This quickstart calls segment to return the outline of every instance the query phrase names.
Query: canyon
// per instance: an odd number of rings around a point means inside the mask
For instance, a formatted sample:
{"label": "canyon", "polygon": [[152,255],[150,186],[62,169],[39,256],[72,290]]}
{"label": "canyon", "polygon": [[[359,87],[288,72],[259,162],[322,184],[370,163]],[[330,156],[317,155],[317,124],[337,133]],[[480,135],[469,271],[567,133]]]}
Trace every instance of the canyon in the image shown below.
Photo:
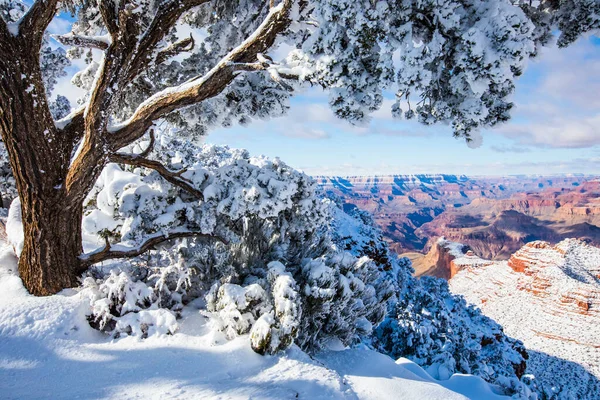
{"label": "canyon", "polygon": [[526,243],[536,240],[543,240],[554,243],[567,238],[579,238],[600,246],[600,181],[595,177],[571,175],[565,176],[537,176],[473,177],[450,175],[397,175],[373,177],[316,177],[317,181],[328,195],[339,199],[346,208],[356,207],[371,212],[376,223],[381,229],[392,250],[413,260],[418,275],[434,266],[425,254],[431,250],[436,251],[434,244],[440,236],[468,245],[475,254],[489,260],[505,260]]}
{"label": "canyon", "polygon": [[528,350],[529,356],[527,373],[533,374],[538,382],[542,384],[549,398],[584,399],[600,398],[600,272],[600,249],[578,239],[566,239],[555,245],[542,241],[530,242],[514,253],[508,260],[500,261],[485,260],[477,256],[465,245],[440,238],[435,245],[439,258],[436,267],[439,274],[445,274],[449,279],[449,287],[453,293],[462,295],[470,303],[480,308],[483,313],[500,323],[508,335],[523,341]]}

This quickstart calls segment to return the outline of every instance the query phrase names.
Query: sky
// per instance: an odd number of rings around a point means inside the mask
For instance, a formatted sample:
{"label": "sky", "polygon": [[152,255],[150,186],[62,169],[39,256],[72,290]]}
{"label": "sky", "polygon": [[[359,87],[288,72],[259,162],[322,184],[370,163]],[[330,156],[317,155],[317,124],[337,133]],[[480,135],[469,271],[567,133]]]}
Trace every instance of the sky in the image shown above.
{"label": "sky", "polygon": [[[312,89],[293,98],[288,116],[265,121],[256,121],[247,126],[213,129],[205,142],[250,150],[250,154],[278,157],[286,163],[311,175],[378,175],[428,173],[462,174],[469,175],[560,174],[577,173],[600,174],[600,37],[592,36],[583,38],[566,49],[545,48],[537,58],[529,61],[528,68],[517,82],[511,121],[495,128],[482,131],[483,144],[475,149],[468,147],[463,139],[454,139],[448,126],[423,126],[417,122],[393,119],[391,115],[392,94],[388,95],[381,109],[372,115],[371,123],[357,128],[335,117],[327,105],[327,93],[319,89]],[[68,97],[73,104],[82,93],[70,84],[70,76],[59,81],[56,91]],[[57,17],[49,28],[50,33],[64,33],[70,30],[71,20]],[[70,75],[83,66],[75,62]]]}
{"label": "sky", "polygon": [[375,113],[369,126],[357,128],[336,118],[327,106],[327,93],[317,89],[294,98],[288,116],[264,122],[256,122],[246,127],[219,129],[211,133],[207,142],[245,148],[253,154],[263,154],[270,157],[278,156],[287,163],[312,175],[379,175],[425,173],[441,173],[475,175],[542,174],[584,173],[600,175],[600,37],[581,38],[577,43],[566,49],[548,48],[536,59],[530,61],[527,70],[517,82],[513,100],[515,104],[512,121],[495,128],[482,131],[483,143],[479,148],[472,149],[466,145],[464,139],[455,139],[450,128],[443,126],[423,126],[416,122],[392,119],[390,110],[392,99],[386,99],[381,110]]}

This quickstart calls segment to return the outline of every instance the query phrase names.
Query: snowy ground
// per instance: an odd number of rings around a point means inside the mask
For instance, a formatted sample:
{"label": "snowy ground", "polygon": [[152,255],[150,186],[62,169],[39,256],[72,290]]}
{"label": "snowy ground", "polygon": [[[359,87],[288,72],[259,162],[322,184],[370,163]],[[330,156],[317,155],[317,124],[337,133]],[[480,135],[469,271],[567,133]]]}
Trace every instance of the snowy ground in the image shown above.
{"label": "snowy ground", "polygon": [[313,359],[294,346],[281,356],[260,356],[251,351],[247,336],[228,342],[211,330],[206,318],[192,307],[188,307],[179,332],[172,336],[154,336],[144,340],[129,337],[113,340],[90,328],[85,319],[87,304],[81,295],[72,290],[51,297],[39,298],[28,295],[15,273],[15,259],[10,248],[0,243],[0,397],[6,399],[34,399],[125,398],[162,399],[180,398],[259,399],[392,399],[500,399],[485,382],[473,376],[457,375],[446,381],[436,382],[414,363],[404,359],[395,362],[388,357],[369,350],[357,349],[326,352]]}

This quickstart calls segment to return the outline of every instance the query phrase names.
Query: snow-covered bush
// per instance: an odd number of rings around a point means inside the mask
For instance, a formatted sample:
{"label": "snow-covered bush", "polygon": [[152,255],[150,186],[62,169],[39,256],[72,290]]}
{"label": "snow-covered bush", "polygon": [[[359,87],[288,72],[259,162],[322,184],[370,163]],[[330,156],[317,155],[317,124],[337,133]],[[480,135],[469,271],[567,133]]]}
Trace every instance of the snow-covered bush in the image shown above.
{"label": "snow-covered bush", "polygon": [[395,358],[406,357],[424,367],[430,375],[438,379],[448,379],[453,373],[463,373],[477,375],[488,381],[499,385],[513,393],[527,390],[518,382],[525,372],[528,356],[522,343],[505,335],[501,326],[482,314],[476,307],[467,304],[463,298],[450,293],[446,281],[436,278],[425,277],[411,281],[405,295],[401,297],[384,322],[378,327],[374,336],[374,341],[377,348]]}
{"label": "snow-covered bush", "polygon": [[285,349],[292,344],[297,335],[302,311],[301,299],[295,282],[291,274],[285,270],[285,266],[279,262],[275,261],[268,264],[267,279],[257,280],[270,289],[268,294],[259,283],[253,283],[243,286],[227,283],[220,286],[215,285],[206,297],[208,310],[214,312],[220,328],[229,338],[250,332],[251,347],[259,354],[272,353]]}
{"label": "snow-covered bush", "polygon": [[245,286],[228,283],[218,286],[216,283],[206,297],[208,311],[215,312],[220,324],[219,328],[231,339],[236,336],[248,333],[252,326],[261,315],[271,311],[272,308],[268,301],[266,292],[261,285],[255,283]]}
{"label": "snow-covered bush", "polygon": [[516,391],[525,366],[525,354],[520,343],[506,337],[499,326],[449,292],[444,283],[430,279],[416,280],[408,260],[392,255],[370,216],[361,210],[349,208],[344,212],[338,200],[324,198],[311,178],[291,168],[281,161],[250,157],[245,151],[207,145],[197,148],[164,132],[158,136],[153,155],[191,187],[191,191],[167,182],[158,172],[116,165],[106,168],[88,202],[83,231],[103,249],[102,238],[114,243],[108,247],[139,246],[147,237],[193,231],[195,235],[166,242],[143,256],[119,263],[120,270],[110,272],[110,266],[94,268],[94,278],[85,280],[92,299],[91,323],[98,328],[118,334],[148,335],[152,332],[173,332],[176,328],[175,318],[186,303],[197,298],[206,300],[206,313],[227,338],[249,333],[251,347],[260,354],[279,352],[295,343],[308,352],[319,350],[332,340],[347,346],[363,341],[394,357],[409,357],[430,370],[435,377],[444,378],[455,372],[472,373]]}
{"label": "snow-covered bush", "polygon": [[89,268],[83,281],[83,294],[90,299],[90,314],[88,318],[91,326],[116,337],[124,335],[122,334],[146,337],[155,333],[174,333],[178,327],[176,320],[179,316],[185,302],[194,297],[194,288],[192,282],[197,281],[194,269],[188,267],[182,255],[186,249],[184,243],[176,243],[147,254],[145,258]]}
{"label": "snow-covered bush", "polygon": [[271,292],[274,309],[268,313],[264,313],[254,325],[250,334],[251,346],[258,354],[273,353],[285,349],[291,345],[297,336],[302,315],[302,311],[301,298],[295,281],[291,274],[285,270],[285,266],[278,261],[269,263],[268,281],[271,287]]}
{"label": "snow-covered bush", "polygon": [[97,281],[90,277],[84,279],[84,293],[89,296],[92,309],[88,319],[91,326],[103,331],[114,333],[116,338],[124,334],[135,336],[144,337],[155,334],[174,333],[177,328],[175,315],[169,310],[165,308],[158,308],[156,292],[143,281],[133,279],[128,272],[111,270],[108,277]]}
{"label": "snow-covered bush", "polygon": [[331,255],[307,261],[302,267],[300,286],[305,297],[303,309],[305,316],[302,320],[301,336],[297,339],[303,347],[318,348],[329,339],[339,339],[345,345],[352,344],[355,339],[370,335],[374,326],[384,319],[387,309],[387,301],[391,297],[392,291],[387,281],[383,279],[379,269],[375,263],[366,257],[358,258],[347,252],[339,252]]}
{"label": "snow-covered bush", "polygon": [[[385,316],[388,300],[392,295],[392,285],[380,276],[384,268],[359,252],[350,252],[352,246],[343,246],[334,233],[337,229],[336,215],[343,214],[336,204],[318,194],[316,182],[278,160],[250,157],[246,151],[208,145],[196,147],[163,131],[157,138],[153,155],[194,189],[192,193],[168,182],[159,173],[114,164],[105,169],[87,203],[83,225],[85,234],[99,248],[119,248],[126,246],[134,249],[151,236],[190,232],[197,234],[165,244],[142,256],[118,264],[129,278],[128,284],[113,290],[106,289],[103,279],[111,281],[110,266],[95,268],[99,297],[93,300],[91,321],[101,329],[123,331],[117,321],[127,314],[150,308],[164,309],[176,315],[185,303],[199,297],[205,297],[208,310],[216,325],[229,337],[250,333],[253,348],[260,353],[272,353],[286,348],[295,342],[308,351],[321,348],[326,341],[335,338],[348,345],[367,335]],[[113,295],[144,284],[148,291],[139,290],[138,309],[118,307],[116,303],[126,300],[127,295]],[[361,220],[349,217],[350,222],[364,226]]]}

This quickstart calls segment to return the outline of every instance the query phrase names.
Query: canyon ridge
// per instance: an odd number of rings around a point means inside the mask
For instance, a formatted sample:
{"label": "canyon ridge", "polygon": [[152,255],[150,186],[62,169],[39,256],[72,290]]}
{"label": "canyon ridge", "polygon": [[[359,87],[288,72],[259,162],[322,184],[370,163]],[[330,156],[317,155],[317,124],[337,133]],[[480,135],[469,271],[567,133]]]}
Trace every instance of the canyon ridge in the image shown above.
{"label": "canyon ridge", "polygon": [[473,252],[484,259],[495,260],[506,260],[529,241],[542,240],[555,243],[567,238],[577,238],[600,246],[600,178],[580,175],[547,176],[468,177],[463,175],[395,175],[367,177],[316,177],[325,192],[332,196],[338,197],[347,209],[356,207],[371,212],[375,221],[382,231],[392,250],[412,260],[416,275],[432,275],[448,279],[445,273],[435,268],[438,257],[435,242],[441,237],[468,245]]}

